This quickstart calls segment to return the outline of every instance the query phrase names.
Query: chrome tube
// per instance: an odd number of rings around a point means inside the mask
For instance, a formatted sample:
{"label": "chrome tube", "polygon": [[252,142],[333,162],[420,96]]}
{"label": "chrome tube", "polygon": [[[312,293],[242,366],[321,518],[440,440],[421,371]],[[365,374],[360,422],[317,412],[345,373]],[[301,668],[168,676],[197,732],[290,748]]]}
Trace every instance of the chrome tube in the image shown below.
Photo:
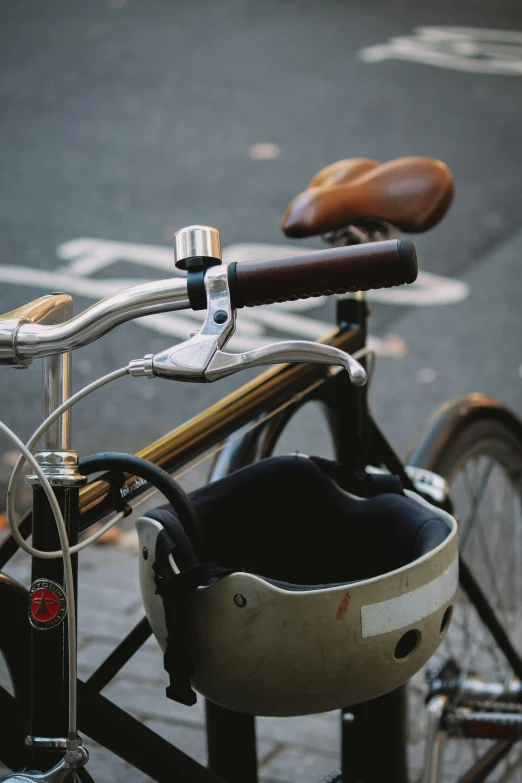
{"label": "chrome tube", "polygon": [[[69,294],[59,293],[54,294],[46,295],[24,305],[10,312],[0,316],[0,365],[15,366],[22,368],[27,367],[30,362],[24,362],[16,353],[16,334],[22,323],[29,324],[40,324],[46,321],[50,323],[58,323],[63,321],[64,317],[55,317],[54,312],[63,313],[68,302],[73,302]],[[72,307],[68,316],[72,317]]]}
{"label": "chrome tube", "polygon": [[[72,369],[72,356],[70,352],[45,357],[43,361],[43,415],[44,421],[49,416],[64,402],[70,397],[72,385],[71,373]],[[71,411],[66,411],[55,423],[51,425],[42,438],[41,450],[64,451],[71,449],[71,433],[70,429]],[[73,310],[72,298],[64,294],[58,306],[53,309],[52,314],[46,319],[53,324],[62,323],[72,318]]]}
{"label": "chrome tube", "polygon": [[426,706],[427,726],[425,744],[423,772],[422,774],[421,783],[437,783],[441,780],[443,751],[446,738],[446,731],[441,727],[443,713],[446,706],[447,700],[445,696],[436,696],[431,698]]}
{"label": "chrome tube", "polygon": [[86,345],[99,338],[117,326],[129,320],[147,315],[189,308],[186,279],[171,278],[131,287],[103,299],[67,322],[55,325],[46,325],[23,323],[19,326],[14,336],[16,355],[23,359],[31,359],[69,351]]}

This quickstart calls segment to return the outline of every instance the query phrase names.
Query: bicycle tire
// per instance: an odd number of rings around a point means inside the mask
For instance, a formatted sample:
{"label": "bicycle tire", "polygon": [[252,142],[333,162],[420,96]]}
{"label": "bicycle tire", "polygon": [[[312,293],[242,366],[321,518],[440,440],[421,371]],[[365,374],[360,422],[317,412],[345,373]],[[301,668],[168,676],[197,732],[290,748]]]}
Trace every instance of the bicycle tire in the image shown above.
{"label": "bicycle tire", "polygon": [[[516,600],[518,590],[509,591],[510,602],[506,604],[506,577],[517,579],[517,568],[509,568],[505,558],[506,554],[513,556],[513,563],[522,552],[522,528],[521,501],[522,493],[522,425],[516,416],[496,402],[476,394],[444,405],[433,418],[427,432],[409,460],[410,464],[429,469],[445,477],[449,484],[451,501],[459,523],[460,551],[472,573],[492,602],[516,649],[522,653],[522,614]],[[488,631],[481,622],[470,599],[461,590],[452,622],[446,638],[437,654],[428,666],[442,666],[451,654],[464,674],[472,673],[487,681],[504,681],[512,676],[512,670]],[[452,783],[458,780],[479,761],[493,744],[492,740],[452,739],[448,741],[440,779],[441,783]],[[410,717],[407,734],[410,781],[418,781],[422,767],[423,748],[418,747],[415,724],[419,725],[420,706],[414,690],[420,687],[418,674],[408,685]],[[521,747],[517,744],[489,776],[488,780],[507,780],[518,783],[522,781]],[[505,491],[511,493],[512,505],[505,503]],[[485,525],[485,515],[491,507],[493,511]],[[471,492],[472,502],[466,497]]]}

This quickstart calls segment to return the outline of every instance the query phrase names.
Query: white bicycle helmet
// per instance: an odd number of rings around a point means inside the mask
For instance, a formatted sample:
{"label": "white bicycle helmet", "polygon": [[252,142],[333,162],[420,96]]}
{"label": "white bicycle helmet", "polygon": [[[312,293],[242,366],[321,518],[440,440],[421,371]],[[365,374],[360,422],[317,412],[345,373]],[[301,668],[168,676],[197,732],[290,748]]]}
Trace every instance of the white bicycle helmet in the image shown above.
{"label": "white bicycle helmet", "polygon": [[199,560],[171,505],[154,509],[136,521],[140,542],[140,583],[147,616],[165,657],[165,667],[172,679],[166,695],[189,705],[196,700],[192,687],[209,699],[229,709],[256,715],[295,716],[337,709],[380,696],[408,681],[436,651],[449,625],[458,582],[456,521],[413,492],[403,491],[394,476],[375,483],[377,495],[366,500],[342,490],[325,472],[326,461],[291,456],[272,458],[255,463],[190,495],[204,535],[204,550]]}

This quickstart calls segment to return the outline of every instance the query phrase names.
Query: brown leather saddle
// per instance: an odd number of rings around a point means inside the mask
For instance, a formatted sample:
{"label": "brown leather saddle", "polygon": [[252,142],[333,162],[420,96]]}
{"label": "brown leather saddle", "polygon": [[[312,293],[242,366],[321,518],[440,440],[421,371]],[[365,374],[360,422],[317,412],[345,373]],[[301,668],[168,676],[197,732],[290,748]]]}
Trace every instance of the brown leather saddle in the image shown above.
{"label": "brown leather saddle", "polygon": [[288,237],[299,238],[328,233],[348,226],[371,222],[387,223],[401,231],[416,233],[426,231],[440,221],[450,206],[454,193],[453,178],[447,166],[440,161],[430,158],[413,156],[401,158],[382,164],[370,159],[360,158],[341,160],[319,171],[310,182],[307,188],[289,204],[282,218],[282,230]]}

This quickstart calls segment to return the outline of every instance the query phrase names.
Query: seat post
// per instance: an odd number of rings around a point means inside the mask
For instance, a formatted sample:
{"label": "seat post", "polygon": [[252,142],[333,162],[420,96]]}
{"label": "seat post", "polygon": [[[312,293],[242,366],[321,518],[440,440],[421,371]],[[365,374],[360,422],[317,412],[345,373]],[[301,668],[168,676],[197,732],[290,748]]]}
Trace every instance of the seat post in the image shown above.
{"label": "seat post", "polygon": [[[338,459],[349,471],[365,470],[365,453],[367,446],[365,438],[365,424],[367,416],[367,386],[354,386],[346,376],[346,373],[341,373],[336,377],[337,387],[337,393],[340,398],[335,408],[339,413],[337,440]],[[366,343],[368,308],[364,293],[360,292],[337,299],[337,321],[339,328],[346,331],[351,330],[356,330],[358,339],[355,350],[365,349]],[[360,363],[366,370],[366,362],[363,356]]]}

